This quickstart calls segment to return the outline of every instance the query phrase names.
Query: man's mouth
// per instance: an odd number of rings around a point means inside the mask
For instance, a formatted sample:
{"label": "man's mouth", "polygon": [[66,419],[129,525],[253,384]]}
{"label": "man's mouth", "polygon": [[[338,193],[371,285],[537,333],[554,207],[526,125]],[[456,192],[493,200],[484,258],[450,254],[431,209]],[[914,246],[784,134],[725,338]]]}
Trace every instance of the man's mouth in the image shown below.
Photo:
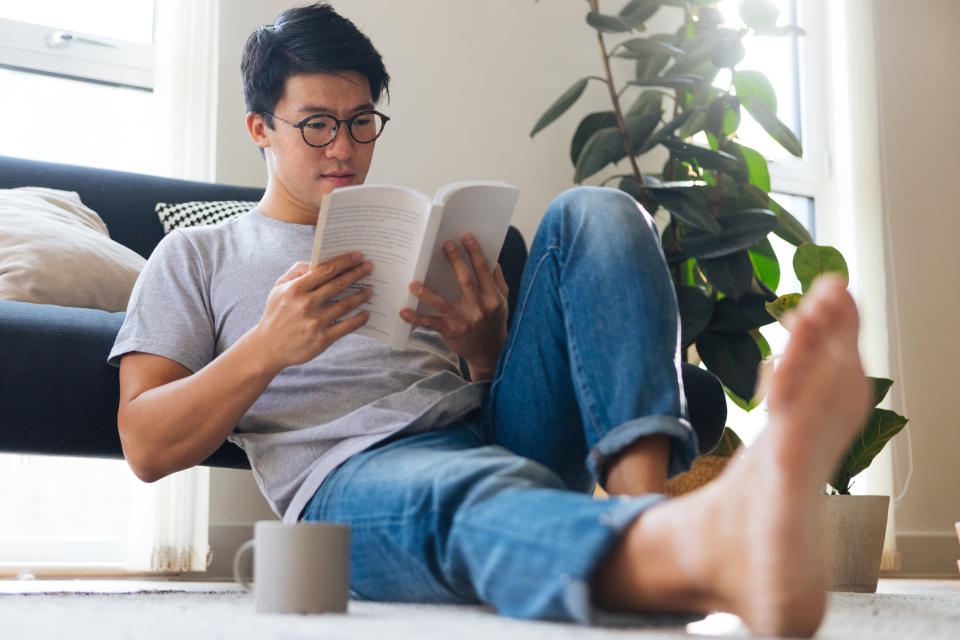
{"label": "man's mouth", "polygon": [[323,174],[322,178],[332,183],[336,187],[343,187],[353,185],[355,174],[347,172],[330,172],[332,173]]}

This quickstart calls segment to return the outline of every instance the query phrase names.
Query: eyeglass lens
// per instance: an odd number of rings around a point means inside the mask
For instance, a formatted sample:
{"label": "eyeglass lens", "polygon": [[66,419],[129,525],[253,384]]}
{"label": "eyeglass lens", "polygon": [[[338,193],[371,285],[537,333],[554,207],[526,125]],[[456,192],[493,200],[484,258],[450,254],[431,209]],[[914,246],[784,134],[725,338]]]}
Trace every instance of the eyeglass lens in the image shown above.
{"label": "eyeglass lens", "polygon": [[[366,143],[371,142],[378,137],[384,125],[384,119],[377,113],[367,113],[357,115],[345,123],[349,133],[358,143]],[[322,115],[316,115],[306,121],[302,129],[304,137],[308,144],[316,146],[322,146],[330,143],[337,124],[336,119],[330,116]]]}

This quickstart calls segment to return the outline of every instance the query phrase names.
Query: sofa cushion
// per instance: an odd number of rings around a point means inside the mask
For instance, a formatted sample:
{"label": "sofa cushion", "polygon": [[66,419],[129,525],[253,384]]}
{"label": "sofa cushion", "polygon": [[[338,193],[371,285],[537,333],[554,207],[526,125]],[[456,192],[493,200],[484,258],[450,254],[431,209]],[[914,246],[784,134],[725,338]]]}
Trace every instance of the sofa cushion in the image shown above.
{"label": "sofa cushion", "polygon": [[156,206],[156,212],[166,234],[178,228],[215,224],[247,212],[255,207],[259,203],[254,201],[196,201],[192,202],[172,203],[159,202]]}
{"label": "sofa cushion", "polygon": [[106,225],[94,211],[84,205],[76,193],[41,187],[22,187],[0,190],[0,299],[74,307],[85,307],[109,311],[124,310],[136,279],[145,262],[144,258],[110,238]]}

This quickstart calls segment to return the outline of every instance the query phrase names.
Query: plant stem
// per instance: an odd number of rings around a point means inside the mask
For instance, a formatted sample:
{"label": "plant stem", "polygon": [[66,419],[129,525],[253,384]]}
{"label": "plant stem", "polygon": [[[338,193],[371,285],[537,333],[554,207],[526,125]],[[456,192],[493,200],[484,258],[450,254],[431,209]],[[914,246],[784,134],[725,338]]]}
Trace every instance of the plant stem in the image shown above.
{"label": "plant stem", "polygon": [[[614,83],[606,47],[603,38],[602,32],[597,29],[597,36],[600,48],[605,72],[607,85],[617,122],[618,129],[620,130],[636,184],[644,200],[641,204],[646,208],[650,209],[649,197],[644,186],[643,176],[637,163],[627,127],[621,110],[617,93]],[[592,9],[595,13],[599,13],[598,0],[590,0]]]}

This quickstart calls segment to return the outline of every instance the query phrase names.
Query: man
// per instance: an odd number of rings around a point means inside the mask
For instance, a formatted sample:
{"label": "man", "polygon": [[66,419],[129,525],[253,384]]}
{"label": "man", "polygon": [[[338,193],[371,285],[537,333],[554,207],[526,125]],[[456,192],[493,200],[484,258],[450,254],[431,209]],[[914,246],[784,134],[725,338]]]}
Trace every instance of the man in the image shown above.
{"label": "man", "polygon": [[[667,476],[686,468],[697,454],[696,435],[682,416],[676,301],[653,225],[632,199],[615,190],[591,188],[570,191],[551,204],[533,241],[511,329],[506,328],[506,286],[499,268],[490,268],[469,236],[461,239],[467,261],[452,242],[444,247],[463,290],[461,301],[444,300],[414,281],[410,290],[437,313],[400,312],[415,327],[409,348],[396,351],[352,333],[367,320],[364,292],[328,302],[372,270],[360,255],[344,255],[313,269],[296,260],[308,257],[320,199],[334,188],[364,182],[385,119],[375,108],[389,78],[371,42],[325,4],[286,11],[249,37],[242,62],[248,131],[266,159],[268,187],[256,210],[223,225],[174,232],[157,247],[136,285],[125,322],[109,359],[121,367],[120,435],[129,464],[145,482],[196,465],[228,439],[245,448],[263,494],[285,521],[336,520],[352,525],[351,588],[357,597],[428,602],[487,602],[508,615],[593,622],[605,611],[660,612],[733,611],[760,633],[811,634],[818,626],[825,604],[825,572],[818,534],[818,492],[866,413],[868,392],[857,352],[857,313],[850,297],[835,280],[819,284],[792,319],[793,337],[769,393],[771,425],[748,452],[707,488],[667,503],[661,495]],[[589,495],[598,480],[615,498],[597,501]],[[457,355],[467,362],[473,383],[459,376]]]}

